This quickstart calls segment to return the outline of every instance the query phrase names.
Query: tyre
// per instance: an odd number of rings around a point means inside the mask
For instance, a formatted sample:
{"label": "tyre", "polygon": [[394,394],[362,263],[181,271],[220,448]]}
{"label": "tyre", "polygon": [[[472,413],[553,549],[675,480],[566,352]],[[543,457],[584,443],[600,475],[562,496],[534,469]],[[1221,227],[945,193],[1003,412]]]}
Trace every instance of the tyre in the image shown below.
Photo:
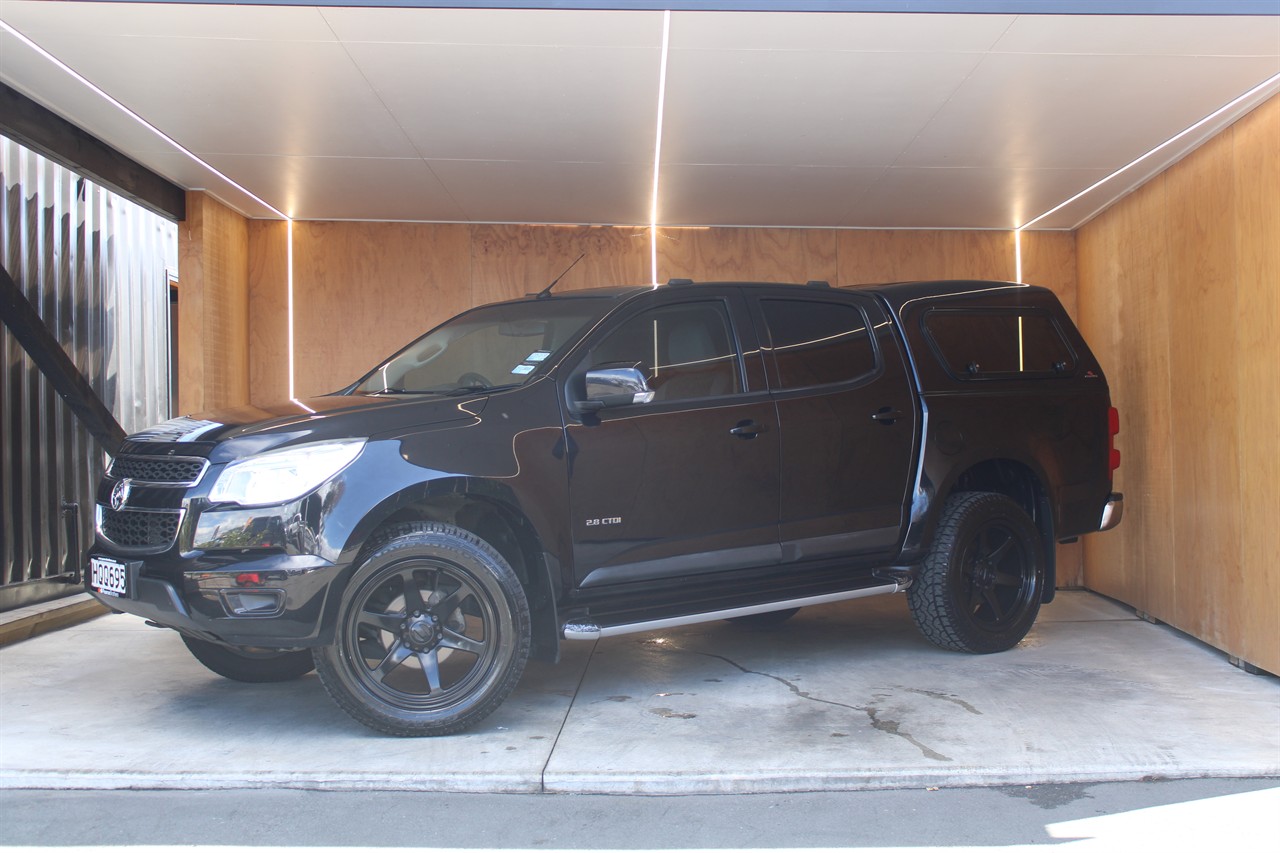
{"label": "tyre", "polygon": [[200,663],[217,674],[233,680],[249,683],[269,683],[295,680],[311,672],[315,668],[310,650],[284,651],[226,646],[182,635],[182,639],[187,648]]}
{"label": "tyre", "polygon": [[1045,562],[1040,533],[1025,511],[1008,497],[997,493],[974,492],[952,495],[944,507],[935,542],[907,596],[914,621],[926,638],[942,648],[973,653],[992,653],[1010,649],[1025,637],[1037,617],[1045,581]]}
{"label": "tyre", "polygon": [[396,736],[452,735],[476,724],[495,710],[520,680],[531,644],[530,614],[524,591],[513,570],[496,550],[470,533],[446,524],[420,522],[395,526],[374,542],[355,569],[340,608],[334,645],[314,649],[316,667],[327,692],[346,713],[369,728]]}
{"label": "tyre", "polygon": [[727,621],[744,627],[756,629],[772,627],[784,623],[800,611],[798,607],[734,617],[729,617]]}

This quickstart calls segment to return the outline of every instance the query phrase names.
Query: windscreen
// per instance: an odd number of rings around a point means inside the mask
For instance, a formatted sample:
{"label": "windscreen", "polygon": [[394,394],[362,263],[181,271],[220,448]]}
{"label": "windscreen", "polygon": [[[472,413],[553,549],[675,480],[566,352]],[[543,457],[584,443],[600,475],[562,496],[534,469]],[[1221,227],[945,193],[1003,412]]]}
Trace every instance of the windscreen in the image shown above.
{"label": "windscreen", "polygon": [[594,299],[547,299],[482,307],[452,319],[411,344],[365,377],[353,390],[359,394],[451,394],[517,386],[528,381],[559,358],[561,352],[606,306]]}

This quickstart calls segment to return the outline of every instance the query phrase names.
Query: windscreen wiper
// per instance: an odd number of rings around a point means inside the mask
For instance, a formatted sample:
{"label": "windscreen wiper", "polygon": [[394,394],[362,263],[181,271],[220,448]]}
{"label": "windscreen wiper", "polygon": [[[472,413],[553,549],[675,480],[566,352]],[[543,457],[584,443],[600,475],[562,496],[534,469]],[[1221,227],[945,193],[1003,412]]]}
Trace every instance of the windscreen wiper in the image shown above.
{"label": "windscreen wiper", "polygon": [[493,386],[477,384],[465,385],[447,391],[437,392],[445,396],[459,396],[472,393],[490,392],[508,389],[518,385],[521,383],[509,383],[507,384]]}

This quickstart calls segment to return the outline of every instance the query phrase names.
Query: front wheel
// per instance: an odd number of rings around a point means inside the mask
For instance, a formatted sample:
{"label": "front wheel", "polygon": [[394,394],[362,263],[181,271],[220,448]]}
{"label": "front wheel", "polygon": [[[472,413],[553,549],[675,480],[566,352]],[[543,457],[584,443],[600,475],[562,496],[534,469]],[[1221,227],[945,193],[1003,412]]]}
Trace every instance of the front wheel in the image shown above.
{"label": "front wheel", "polygon": [[307,650],[282,651],[222,645],[182,635],[182,639],[187,648],[198,661],[213,672],[230,679],[248,683],[270,683],[290,681],[302,677],[315,669],[311,652]]}
{"label": "front wheel", "polygon": [[316,668],[328,693],[347,714],[373,729],[397,736],[450,735],[473,726],[497,708],[518,682],[528,658],[531,632],[529,611],[524,591],[511,567],[491,546],[464,530],[437,522],[398,525],[379,538],[356,568],[341,606],[334,645],[315,649]]}
{"label": "front wheel", "polygon": [[926,638],[942,648],[973,653],[994,653],[1012,648],[1026,636],[1038,614],[1045,578],[1043,548],[1038,529],[1023,509],[1008,497],[996,493],[974,492],[953,495],[944,506],[935,542],[907,596],[913,619]]}

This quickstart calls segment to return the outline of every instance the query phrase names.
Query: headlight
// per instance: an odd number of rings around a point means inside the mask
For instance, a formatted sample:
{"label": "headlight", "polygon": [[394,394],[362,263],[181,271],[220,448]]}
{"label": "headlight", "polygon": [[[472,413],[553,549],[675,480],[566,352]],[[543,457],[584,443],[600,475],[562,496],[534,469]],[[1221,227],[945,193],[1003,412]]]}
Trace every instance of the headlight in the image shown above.
{"label": "headlight", "polygon": [[301,497],[337,474],[355,460],[365,443],[364,438],[309,444],[268,452],[229,464],[219,475],[209,494],[209,500],[216,502],[232,502],[247,506],[280,504]]}

